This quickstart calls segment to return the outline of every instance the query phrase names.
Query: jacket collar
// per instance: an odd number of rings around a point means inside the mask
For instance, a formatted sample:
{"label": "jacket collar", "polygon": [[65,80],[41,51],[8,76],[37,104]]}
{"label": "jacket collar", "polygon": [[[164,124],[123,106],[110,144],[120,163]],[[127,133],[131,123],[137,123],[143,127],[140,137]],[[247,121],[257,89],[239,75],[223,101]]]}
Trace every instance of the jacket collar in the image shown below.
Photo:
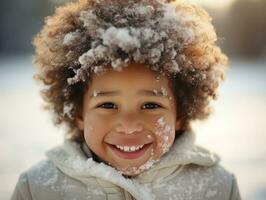
{"label": "jacket collar", "polygon": [[55,148],[46,153],[47,157],[62,171],[69,176],[82,182],[87,185],[92,185],[99,184],[103,187],[114,187],[118,186],[124,189],[137,199],[152,199],[151,193],[149,192],[144,183],[160,182],[167,178],[177,174],[183,166],[190,164],[194,164],[202,166],[212,166],[219,162],[219,158],[216,154],[212,153],[201,147],[195,146],[195,134],[192,132],[184,132],[174,143],[168,152],[157,162],[147,170],[135,177],[130,179],[123,177],[123,175],[113,168],[102,162],[95,162],[92,158],[92,153],[86,145],[81,146],[75,142],[66,140],[63,145]]}

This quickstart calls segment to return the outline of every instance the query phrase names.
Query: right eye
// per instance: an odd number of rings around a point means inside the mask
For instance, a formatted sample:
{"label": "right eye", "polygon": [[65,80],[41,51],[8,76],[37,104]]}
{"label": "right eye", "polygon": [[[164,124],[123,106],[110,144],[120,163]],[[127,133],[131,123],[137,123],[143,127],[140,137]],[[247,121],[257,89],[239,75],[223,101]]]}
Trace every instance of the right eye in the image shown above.
{"label": "right eye", "polygon": [[101,104],[97,106],[97,108],[110,109],[117,109],[117,107],[114,103],[108,102]]}
{"label": "right eye", "polygon": [[162,106],[158,105],[160,104],[150,102],[148,103],[147,103],[143,105],[143,109],[151,109],[149,110],[154,109],[162,108]]}

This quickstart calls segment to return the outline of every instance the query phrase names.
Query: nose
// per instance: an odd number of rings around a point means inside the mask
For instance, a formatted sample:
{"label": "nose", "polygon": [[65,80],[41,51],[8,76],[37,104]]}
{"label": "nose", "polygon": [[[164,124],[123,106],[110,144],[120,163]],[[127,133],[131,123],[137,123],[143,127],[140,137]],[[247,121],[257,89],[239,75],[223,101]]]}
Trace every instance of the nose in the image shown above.
{"label": "nose", "polygon": [[115,127],[116,132],[126,134],[132,134],[137,132],[141,132],[143,130],[143,126],[139,116],[135,114],[129,113],[128,114],[124,114],[120,116]]}

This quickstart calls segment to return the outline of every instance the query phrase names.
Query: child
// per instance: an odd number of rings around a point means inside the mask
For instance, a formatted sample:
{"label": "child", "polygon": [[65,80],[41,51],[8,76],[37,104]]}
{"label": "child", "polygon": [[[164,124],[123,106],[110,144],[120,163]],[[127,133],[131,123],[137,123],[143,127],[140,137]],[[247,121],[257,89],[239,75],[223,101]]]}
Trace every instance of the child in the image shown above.
{"label": "child", "polygon": [[55,15],[47,19],[43,29],[34,40],[36,48],[35,62],[38,71],[35,77],[45,85],[42,95],[47,104],[46,108],[53,112],[55,124],[66,124],[68,129],[64,144],[47,152],[47,159],[21,175],[11,199],[31,199],[36,200],[69,199],[136,199],[140,200],[159,199],[192,199],[235,200],[240,198],[235,177],[219,165],[219,157],[205,149],[194,144],[195,136],[190,127],[191,120],[207,118],[209,111],[209,102],[216,98],[218,86],[225,77],[227,58],[216,45],[216,35],[207,13],[197,6],[182,1],[144,0],[82,0],[57,8]]}

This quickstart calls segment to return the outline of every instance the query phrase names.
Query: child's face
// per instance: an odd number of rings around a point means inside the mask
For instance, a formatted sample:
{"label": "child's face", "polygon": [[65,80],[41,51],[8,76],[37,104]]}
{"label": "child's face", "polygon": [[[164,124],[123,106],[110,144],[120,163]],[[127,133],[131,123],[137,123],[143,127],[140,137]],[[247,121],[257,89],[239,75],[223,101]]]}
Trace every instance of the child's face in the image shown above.
{"label": "child's face", "polygon": [[163,154],[167,152],[173,143],[175,135],[175,130],[179,128],[179,124],[176,120],[176,110],[175,99],[171,90],[168,84],[168,79],[164,76],[159,76],[144,66],[139,64],[131,64],[120,72],[111,70],[100,75],[93,75],[88,91],[84,94],[83,116],[77,117],[77,124],[80,129],[84,130],[85,141],[93,152],[100,158],[126,175],[134,176],[150,166],[154,161],[159,159]]}

